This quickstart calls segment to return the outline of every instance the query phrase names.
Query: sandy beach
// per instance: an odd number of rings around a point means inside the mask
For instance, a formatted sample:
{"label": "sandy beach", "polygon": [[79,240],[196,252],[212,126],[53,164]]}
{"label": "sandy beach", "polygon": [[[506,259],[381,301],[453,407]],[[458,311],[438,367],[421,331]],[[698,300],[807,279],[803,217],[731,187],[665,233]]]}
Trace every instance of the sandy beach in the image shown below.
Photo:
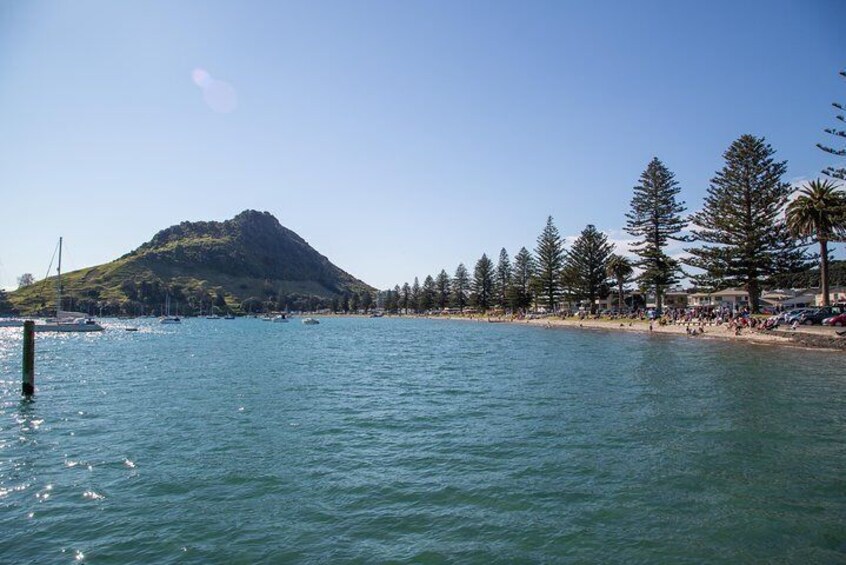
{"label": "sandy beach", "polygon": [[[725,324],[699,326],[698,323],[675,325],[670,324],[662,325],[657,322],[651,323],[647,320],[589,319],[547,317],[518,319],[512,319],[508,317],[488,317],[479,315],[467,316],[448,316],[449,319],[463,320],[487,323],[491,322],[530,325],[553,328],[570,328],[588,330],[618,331],[675,335],[692,339],[718,339],[765,345],[777,345],[797,347],[846,351],[846,337],[837,336],[835,328],[820,326],[801,326],[793,331],[789,327],[766,331],[744,328],[737,334]],[[688,330],[698,329],[695,335],[688,334]],[[701,327],[704,333],[698,332]]]}

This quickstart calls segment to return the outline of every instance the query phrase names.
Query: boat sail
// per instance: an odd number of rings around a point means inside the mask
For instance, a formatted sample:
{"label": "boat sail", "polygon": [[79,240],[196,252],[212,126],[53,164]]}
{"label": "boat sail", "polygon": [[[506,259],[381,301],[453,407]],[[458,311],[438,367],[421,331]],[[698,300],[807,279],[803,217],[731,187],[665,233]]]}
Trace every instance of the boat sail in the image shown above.
{"label": "boat sail", "polygon": [[169,293],[166,297],[166,311],[165,315],[160,320],[160,324],[180,324],[181,320],[178,315],[171,316],[170,311],[170,297]]}
{"label": "boat sail", "polygon": [[62,276],[61,271],[63,238],[60,236],[58,248],[57,286],[56,313],[55,319],[48,319],[45,323],[39,324],[35,324],[34,331],[39,332],[96,332],[103,331],[104,328],[92,318],[77,312],[67,312],[62,310]]}

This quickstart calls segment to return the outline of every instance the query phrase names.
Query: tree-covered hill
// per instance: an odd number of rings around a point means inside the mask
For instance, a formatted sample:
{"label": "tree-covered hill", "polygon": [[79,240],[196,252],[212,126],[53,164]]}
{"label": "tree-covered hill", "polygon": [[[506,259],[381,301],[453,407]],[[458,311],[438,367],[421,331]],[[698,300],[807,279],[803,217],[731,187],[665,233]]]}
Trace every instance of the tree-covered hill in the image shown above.
{"label": "tree-covered hill", "polygon": [[[781,288],[820,288],[820,268],[816,266],[796,273],[788,273],[774,277],[773,286],[777,286]],[[832,260],[829,264],[829,283],[830,287],[839,287],[846,286],[846,260]]]}
{"label": "tree-covered hill", "polygon": [[[80,311],[130,314],[159,312],[168,294],[181,313],[209,312],[213,305],[217,311],[283,309],[303,309],[336,297],[374,291],[371,287],[335,266],[294,232],[283,227],[271,213],[247,210],[224,222],[184,222],[160,231],[148,242],[110,263],[63,274],[63,309]],[[15,291],[9,295],[10,301],[23,313],[45,312],[55,308],[56,278],[52,277]]]}

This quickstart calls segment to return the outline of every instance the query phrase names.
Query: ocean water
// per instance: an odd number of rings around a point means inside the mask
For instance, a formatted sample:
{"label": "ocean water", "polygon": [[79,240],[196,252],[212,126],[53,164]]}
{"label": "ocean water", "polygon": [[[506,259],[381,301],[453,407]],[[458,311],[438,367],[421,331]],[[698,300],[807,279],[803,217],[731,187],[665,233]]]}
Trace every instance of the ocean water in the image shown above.
{"label": "ocean water", "polygon": [[769,561],[804,563],[846,562],[846,373],[842,354],[660,336],[433,320],[327,318],[318,326],[264,323],[258,320],[186,320],[180,327],[135,320],[141,331],[129,334],[114,320],[102,335],[37,335],[35,402],[23,402],[20,396],[21,330],[0,329],[0,563],[64,563],[589,562],[740,563]]}

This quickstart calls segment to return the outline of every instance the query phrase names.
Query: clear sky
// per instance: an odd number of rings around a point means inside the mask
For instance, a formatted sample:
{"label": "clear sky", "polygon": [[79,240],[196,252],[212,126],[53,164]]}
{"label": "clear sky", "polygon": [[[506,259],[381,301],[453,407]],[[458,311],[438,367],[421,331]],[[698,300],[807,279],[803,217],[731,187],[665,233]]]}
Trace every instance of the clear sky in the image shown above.
{"label": "clear sky", "polygon": [[658,156],[676,175],[690,209],[698,208],[726,147],[743,133],[765,136],[788,165],[790,181],[813,178],[834,159],[814,147],[835,123],[831,101],[846,101],[846,81],[836,74],[846,66],[846,1],[832,1],[446,2],[270,2],[228,1],[130,2],[126,1],[0,2],[0,286],[14,288],[21,273],[44,277],[59,235],[66,237],[66,270],[103,263],[136,248],[159,230],[183,220],[224,220],[247,208],[269,211],[342,268],[380,289],[475,261],[485,252],[495,258],[503,246],[513,256],[522,245],[531,249],[550,214],[563,235],[576,234],[590,222],[620,241],[632,188],[651,157]]}

